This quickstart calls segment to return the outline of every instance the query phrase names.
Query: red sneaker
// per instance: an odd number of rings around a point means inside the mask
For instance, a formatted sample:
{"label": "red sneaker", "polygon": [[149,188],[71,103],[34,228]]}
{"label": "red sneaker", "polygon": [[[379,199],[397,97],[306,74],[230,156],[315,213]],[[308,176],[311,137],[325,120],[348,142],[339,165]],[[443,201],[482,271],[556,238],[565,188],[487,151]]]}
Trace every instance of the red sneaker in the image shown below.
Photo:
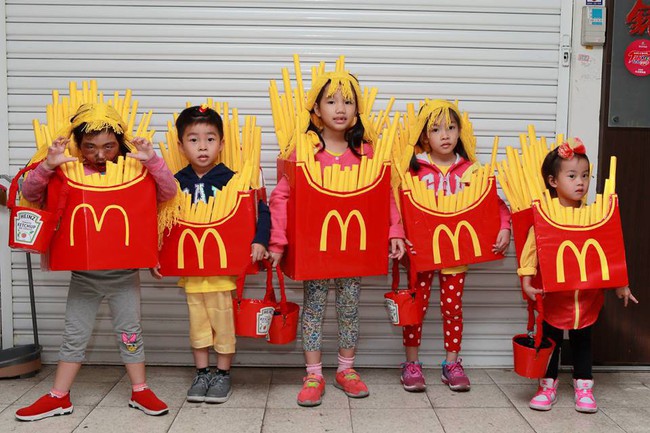
{"label": "red sneaker", "polygon": [[70,394],[68,393],[65,397],[59,398],[52,396],[49,392],[31,405],[20,409],[16,411],[15,415],[18,420],[25,421],[34,421],[58,415],[66,415],[73,412],[73,406],[70,400]]}
{"label": "red sneaker", "polygon": [[355,398],[360,398],[367,397],[369,394],[368,388],[354,369],[347,369],[336,373],[336,381],[334,385],[336,387],[343,390],[348,397]]}
{"label": "red sneaker", "polygon": [[129,402],[130,407],[142,410],[145,414],[154,416],[163,415],[168,413],[168,406],[162,401],[148,388],[145,389],[137,392],[132,392],[131,400]]}
{"label": "red sneaker", "polygon": [[322,401],[322,397],[325,393],[325,381],[323,377],[312,373],[310,373],[303,380],[303,386],[297,397],[297,404],[306,407],[311,407],[320,405]]}

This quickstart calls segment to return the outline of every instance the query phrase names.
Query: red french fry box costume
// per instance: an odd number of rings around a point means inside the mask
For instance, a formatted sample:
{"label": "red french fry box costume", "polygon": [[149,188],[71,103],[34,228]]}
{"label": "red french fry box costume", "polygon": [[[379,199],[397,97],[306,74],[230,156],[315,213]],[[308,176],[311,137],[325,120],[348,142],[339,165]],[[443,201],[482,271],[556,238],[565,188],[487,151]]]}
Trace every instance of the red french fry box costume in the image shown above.
{"label": "red french fry box costume", "polygon": [[160,273],[166,276],[207,276],[240,275],[247,269],[254,272],[256,268],[251,266],[250,251],[250,240],[255,238],[257,204],[258,198],[263,192],[259,190],[238,191],[236,203],[231,212],[219,220],[207,223],[197,223],[180,220],[170,230],[165,232],[162,247],[160,251]]}
{"label": "red french fry box costume", "polygon": [[287,177],[291,189],[287,209],[287,233],[288,247],[282,263],[282,268],[286,275],[295,280],[304,280],[338,278],[386,274],[388,266],[386,247],[388,243],[389,223],[388,218],[380,217],[389,214],[390,186],[390,164],[385,162],[377,179],[369,185],[356,191],[344,192],[332,191],[319,186],[313,180],[304,163],[278,159],[278,172]]}
{"label": "red french fry box costume", "polygon": [[58,203],[52,212],[44,210],[21,206],[16,206],[16,197],[18,189],[18,183],[21,176],[37,167],[42,161],[38,161],[20,170],[13,179],[10,186],[7,206],[11,212],[10,219],[9,248],[20,249],[29,252],[42,254],[48,250],[58,222],[61,217],[65,203],[65,194],[61,194]]}
{"label": "red french fry box costume", "polygon": [[50,270],[98,270],[154,267],[158,261],[157,207],[155,182],[146,169],[142,168],[140,174],[130,181],[114,186],[94,186],[80,184],[60,175],[53,177],[48,185],[47,194],[47,209],[56,209],[60,194],[67,194],[66,205],[63,211],[58,230],[54,234],[49,250],[48,265]]}
{"label": "red french fry box costume", "polygon": [[588,226],[578,226],[562,225],[553,221],[545,213],[537,200],[532,204],[536,242],[543,288],[546,293],[578,290],[616,288],[628,285],[627,270],[618,201],[618,196],[615,194],[610,197],[609,211],[601,221]]}
{"label": "red french fry box costume", "polygon": [[423,320],[424,316],[425,307],[423,299],[417,296],[417,290],[410,285],[416,281],[416,277],[413,266],[409,266],[409,285],[408,289],[399,289],[399,261],[394,258],[392,268],[392,278],[391,291],[384,294],[385,302],[385,306],[391,322],[394,326],[401,326],[399,327],[421,324]]}
{"label": "red french fry box costume", "polygon": [[464,210],[446,213],[429,209],[416,202],[410,190],[401,190],[400,195],[403,220],[407,237],[413,244],[413,248],[417,253],[408,257],[417,272],[447,268],[463,265],[503,259],[503,254],[495,254],[492,249],[500,229],[499,206],[495,180],[492,175],[488,180],[488,186],[478,199]]}

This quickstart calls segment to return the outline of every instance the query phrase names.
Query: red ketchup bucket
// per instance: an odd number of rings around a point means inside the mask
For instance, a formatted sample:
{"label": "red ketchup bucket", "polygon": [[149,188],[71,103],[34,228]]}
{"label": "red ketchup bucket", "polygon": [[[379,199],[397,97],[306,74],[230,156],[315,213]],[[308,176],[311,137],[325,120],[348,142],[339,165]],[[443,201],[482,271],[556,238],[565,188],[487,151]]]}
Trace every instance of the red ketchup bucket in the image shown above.
{"label": "red ketchup bucket", "polygon": [[[393,262],[391,291],[384,294],[385,304],[391,323],[396,326],[406,326],[419,324],[423,321],[425,306],[423,301],[417,294],[417,290],[413,288],[398,290],[399,282],[399,263],[395,259]],[[413,274],[409,280],[415,281]],[[409,266],[409,272],[411,272],[412,266]]]}
{"label": "red ketchup bucket", "polygon": [[[281,300],[276,306],[272,319],[268,335],[267,336],[267,342],[271,344],[287,344],[295,341],[297,334],[297,330],[299,318],[299,305],[293,302],[287,302],[284,279],[281,269],[278,266],[276,269],[280,291]],[[267,272],[267,287],[272,285],[272,274]]]}
{"label": "red ketchup bucket", "polygon": [[[40,160],[20,170],[11,183],[7,205],[11,212],[10,217],[9,247],[43,255],[48,249],[51,241],[62,213],[62,209],[60,205],[56,213],[45,210],[20,206],[16,206],[16,197],[18,189],[18,183],[19,179],[23,174],[36,168],[40,164]],[[63,202],[66,200],[59,200]]]}
{"label": "red ketchup bucket", "polygon": [[[529,334],[517,334],[512,338],[513,346],[514,370],[518,375],[532,379],[536,379],[545,377],[549,362],[555,346],[555,342],[542,336],[542,327],[543,313],[541,295],[536,295],[536,304],[529,300],[528,305],[529,318],[528,325]],[[532,331],[535,323],[534,312],[534,308],[538,310],[537,323],[537,333],[533,336]]]}
{"label": "red ketchup bucket", "polygon": [[233,300],[235,327],[236,336],[258,338],[266,338],[268,334],[271,323],[276,307],[272,285],[268,287],[269,273],[272,279],[272,269],[270,265],[267,268],[267,284],[266,293],[263,299],[257,299],[243,298],[243,292],[246,274],[240,275],[237,280],[236,298]]}

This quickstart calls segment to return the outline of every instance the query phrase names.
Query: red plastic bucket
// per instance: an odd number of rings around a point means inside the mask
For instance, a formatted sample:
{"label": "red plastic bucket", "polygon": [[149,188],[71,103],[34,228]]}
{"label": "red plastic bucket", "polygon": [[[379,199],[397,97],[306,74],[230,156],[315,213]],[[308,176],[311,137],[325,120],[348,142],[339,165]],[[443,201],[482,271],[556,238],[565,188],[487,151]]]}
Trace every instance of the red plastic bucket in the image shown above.
{"label": "red plastic bucket", "polygon": [[[266,338],[270,328],[276,305],[273,294],[273,288],[267,285],[266,296],[262,299],[247,299],[243,298],[243,291],[245,279],[245,273],[237,278],[237,296],[233,300],[235,324],[235,332],[237,336],[257,338]],[[266,272],[272,273],[270,265]]]}
{"label": "red plastic bucket", "polygon": [[555,346],[555,342],[547,338],[543,338],[539,350],[535,346],[535,339],[527,334],[518,334],[513,337],[512,341],[513,345],[514,365],[514,370],[518,375],[529,378],[536,379],[545,377],[549,362]]}
{"label": "red plastic bucket", "polygon": [[10,219],[9,247],[22,250],[29,252],[42,254],[47,251],[57,226],[60,216],[60,212],[55,213],[45,210],[20,206],[16,206],[16,199],[19,178],[25,173],[36,168],[40,161],[28,166],[19,171],[12,181],[10,186],[7,207],[11,210]]}
{"label": "red plastic bucket", "polygon": [[[542,297],[538,293],[534,302],[530,299],[526,298],[528,302],[528,322],[527,327],[528,333],[515,335],[512,340],[513,348],[514,369],[517,374],[524,377],[536,379],[545,377],[549,362],[555,346],[555,342],[543,336],[542,331],[542,325],[544,314]],[[535,326],[538,332],[533,336],[533,330]],[[538,313],[536,319],[534,312],[536,309]]]}
{"label": "red plastic bucket", "polygon": [[[276,270],[278,277],[278,282],[281,296],[281,300],[277,305],[272,319],[267,339],[270,344],[287,344],[292,342],[296,339],[299,316],[299,305],[292,302],[287,302],[284,280],[284,277],[279,267]],[[267,275],[267,286],[273,285],[269,278],[270,272]]]}
{"label": "red plastic bucket", "polygon": [[[406,326],[420,324],[423,320],[425,307],[424,302],[417,294],[417,290],[413,288],[399,290],[399,264],[397,260],[394,260],[392,274],[392,290],[384,294],[385,302],[385,306],[392,324],[396,326]],[[412,275],[411,279],[414,280]]]}

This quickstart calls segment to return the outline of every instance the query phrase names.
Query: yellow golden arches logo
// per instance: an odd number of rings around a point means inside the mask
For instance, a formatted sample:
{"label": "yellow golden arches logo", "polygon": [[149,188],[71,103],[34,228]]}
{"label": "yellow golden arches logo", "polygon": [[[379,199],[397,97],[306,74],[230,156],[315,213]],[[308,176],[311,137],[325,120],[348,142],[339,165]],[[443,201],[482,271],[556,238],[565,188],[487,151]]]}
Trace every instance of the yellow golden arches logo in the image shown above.
{"label": "yellow golden arches logo", "polygon": [[439,224],[434,231],[433,238],[433,255],[434,263],[437,264],[441,263],[441,258],[439,238],[441,232],[445,232],[451,240],[454,254],[454,259],[459,261],[460,257],[459,236],[462,228],[465,227],[471,238],[475,257],[480,257],[482,253],[477,234],[472,225],[465,220],[461,220],[457,225],[453,233],[446,224]]}
{"label": "yellow golden arches logo", "polygon": [[589,247],[593,246],[599,256],[602,278],[605,281],[610,279],[608,263],[606,256],[599,242],[593,238],[589,238],[583,245],[580,251],[573,241],[566,240],[561,243],[558,249],[556,257],[556,263],[557,283],[565,283],[565,277],[564,262],[563,258],[564,254],[564,250],[568,247],[572,250],[578,261],[581,282],[587,282],[586,267],[586,257]]}
{"label": "yellow golden arches logo", "polygon": [[216,242],[217,242],[219,255],[219,264],[222,269],[227,267],[227,254],[223,240],[217,231],[213,228],[208,229],[203,232],[200,240],[193,230],[186,228],[182,233],[179,239],[177,252],[178,266],[179,269],[185,269],[183,247],[186,236],[189,236],[193,241],[196,249],[198,260],[198,265],[199,269],[204,269],[204,249],[205,243],[209,235],[212,235]]}
{"label": "yellow golden arches logo", "polygon": [[89,208],[92,215],[96,231],[101,232],[105,217],[110,209],[115,209],[121,212],[124,218],[125,230],[125,246],[129,246],[130,234],[130,228],[129,219],[126,212],[122,206],[116,205],[110,205],[104,208],[99,219],[98,218],[94,207],[91,204],[83,203],[76,206],[72,212],[70,224],[70,246],[75,246],[74,235],[75,214],[82,208]]}
{"label": "yellow golden arches logo", "polygon": [[366,228],[364,220],[361,214],[357,209],[350,212],[344,221],[340,214],[337,210],[330,210],[326,216],[322,224],[320,242],[320,251],[327,251],[327,240],[329,224],[332,218],[336,218],[341,230],[341,241],[340,250],[344,252],[347,248],[347,235],[349,224],[354,216],[358,222],[360,229],[360,240],[359,251],[366,251]]}

